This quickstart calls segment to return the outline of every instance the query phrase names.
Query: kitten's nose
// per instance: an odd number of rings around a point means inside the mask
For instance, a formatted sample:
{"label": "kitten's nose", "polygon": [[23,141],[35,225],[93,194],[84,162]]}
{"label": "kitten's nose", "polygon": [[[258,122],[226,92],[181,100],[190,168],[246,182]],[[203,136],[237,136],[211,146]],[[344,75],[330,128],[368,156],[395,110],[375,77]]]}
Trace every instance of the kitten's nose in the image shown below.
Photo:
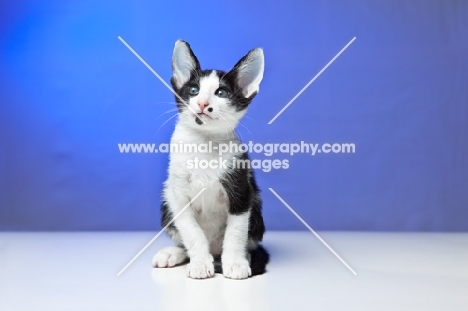
{"label": "kitten's nose", "polygon": [[198,100],[198,104],[202,113],[204,110],[209,104],[207,100],[200,100],[199,102]]}

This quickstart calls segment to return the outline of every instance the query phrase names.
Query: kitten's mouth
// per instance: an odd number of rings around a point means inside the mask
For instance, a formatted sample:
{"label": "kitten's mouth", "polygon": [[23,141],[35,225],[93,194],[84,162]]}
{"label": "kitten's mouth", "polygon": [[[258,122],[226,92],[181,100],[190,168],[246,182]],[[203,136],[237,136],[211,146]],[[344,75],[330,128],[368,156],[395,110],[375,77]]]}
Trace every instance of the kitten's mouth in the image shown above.
{"label": "kitten's mouth", "polygon": [[212,119],[212,117],[204,113],[197,113],[198,116],[202,118],[205,117],[211,119]]}
{"label": "kitten's mouth", "polygon": [[195,122],[200,125],[205,124],[203,123],[207,124],[206,123],[204,120],[208,119],[212,119],[212,117],[204,113],[197,113],[197,117],[195,118]]}

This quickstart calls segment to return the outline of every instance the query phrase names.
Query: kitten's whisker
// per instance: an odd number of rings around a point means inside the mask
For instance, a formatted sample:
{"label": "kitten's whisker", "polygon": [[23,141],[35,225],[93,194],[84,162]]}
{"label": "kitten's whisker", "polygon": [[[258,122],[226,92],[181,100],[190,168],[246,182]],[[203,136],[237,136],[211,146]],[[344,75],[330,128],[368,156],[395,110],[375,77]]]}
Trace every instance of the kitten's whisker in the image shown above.
{"label": "kitten's whisker", "polygon": [[163,123],[160,125],[158,129],[153,136],[153,138],[154,138],[161,128],[168,122],[172,119],[178,116],[178,113],[177,113],[173,115],[169,118]]}
{"label": "kitten's whisker", "polygon": [[[223,116],[221,111],[219,114],[219,115],[223,121],[228,125],[224,127],[227,129],[230,129],[232,127],[232,123],[231,125]],[[229,137],[228,134],[229,136],[229,132],[226,132],[226,139],[230,138]]]}
{"label": "kitten's whisker", "polygon": [[[225,122],[229,127],[230,128],[232,128],[234,123],[229,123],[223,116],[223,112],[220,112],[219,115]],[[243,138],[241,134],[240,133],[236,133],[240,136],[241,140],[243,140]],[[229,117],[227,114],[224,114],[224,116]],[[226,134],[229,135],[229,133]],[[225,137],[228,138],[230,137]],[[234,129],[235,131],[235,128]]]}
{"label": "kitten's whisker", "polygon": [[[239,120],[234,119],[233,117],[227,114],[224,115],[229,119],[233,120],[234,122],[238,121],[236,122],[243,127],[248,131],[250,135],[250,139],[253,140],[254,137],[252,133],[248,128],[247,126],[246,126]],[[243,138],[239,130],[237,128],[237,133],[240,137],[242,141],[243,139]]]}
{"label": "kitten's whisker", "polygon": [[257,121],[256,120],[247,115],[244,115],[244,118],[247,118],[253,121]]}
{"label": "kitten's whisker", "polygon": [[253,134],[252,133],[248,128],[249,127],[247,127],[239,121],[238,123],[247,130],[250,135],[250,139],[253,140],[254,138]]}
{"label": "kitten's whisker", "polygon": [[156,121],[162,116],[168,113],[174,112],[178,110],[177,108],[173,108],[173,109],[168,110],[164,112],[157,117],[155,121]]}

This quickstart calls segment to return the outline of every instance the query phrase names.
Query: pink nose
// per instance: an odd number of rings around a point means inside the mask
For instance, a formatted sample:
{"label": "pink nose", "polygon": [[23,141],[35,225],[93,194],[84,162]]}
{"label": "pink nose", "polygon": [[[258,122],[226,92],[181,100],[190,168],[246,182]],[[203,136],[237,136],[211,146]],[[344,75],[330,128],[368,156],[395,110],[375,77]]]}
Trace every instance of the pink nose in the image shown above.
{"label": "pink nose", "polygon": [[209,105],[208,101],[204,100],[200,100],[202,101],[198,101],[198,104],[200,108],[201,112],[203,112],[205,108]]}

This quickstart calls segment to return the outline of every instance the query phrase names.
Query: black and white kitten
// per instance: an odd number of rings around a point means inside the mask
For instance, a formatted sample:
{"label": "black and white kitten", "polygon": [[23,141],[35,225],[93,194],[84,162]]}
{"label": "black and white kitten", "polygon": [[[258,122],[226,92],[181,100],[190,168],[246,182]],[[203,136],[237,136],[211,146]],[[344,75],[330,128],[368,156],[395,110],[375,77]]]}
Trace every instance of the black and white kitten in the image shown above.
{"label": "black and white kitten", "polygon": [[[220,156],[217,149],[221,144],[229,144],[238,146],[240,142],[235,132],[236,126],[247,110],[248,106],[259,90],[259,85],[263,77],[264,65],[264,57],[262,49],[253,49],[246,55],[228,72],[217,70],[202,70],[198,61],[187,42],[180,40],[175,43],[172,59],[173,75],[171,81],[174,90],[186,103],[182,102],[176,95],[179,118],[171,139],[171,144],[212,144],[214,152],[171,152],[167,179],[163,193],[162,214],[162,225],[166,226],[204,187],[205,189],[175,221],[167,229],[168,235],[177,243],[178,247],[168,247],[161,250],[153,257],[154,267],[172,267],[188,260],[187,271],[188,277],[199,279],[212,277],[216,271],[222,273],[226,278],[243,279],[265,272],[265,268],[270,256],[260,244],[262,240],[265,228],[261,212],[262,202],[252,169],[246,166],[234,165],[235,161],[248,160],[248,154],[233,148]],[[211,161],[220,165],[203,169],[187,163],[196,159]],[[226,168],[221,164],[222,160],[227,163]]]}

